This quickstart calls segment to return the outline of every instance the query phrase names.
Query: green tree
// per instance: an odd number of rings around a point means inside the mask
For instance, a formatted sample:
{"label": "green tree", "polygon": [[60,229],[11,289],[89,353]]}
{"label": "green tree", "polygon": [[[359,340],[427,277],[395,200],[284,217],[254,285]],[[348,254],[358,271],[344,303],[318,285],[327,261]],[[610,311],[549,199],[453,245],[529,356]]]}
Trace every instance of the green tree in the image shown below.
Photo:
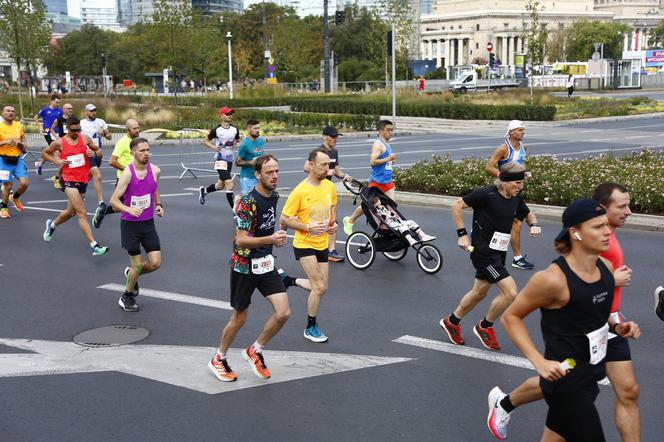
{"label": "green tree", "polygon": [[101,29],[91,24],[85,24],[79,30],[73,31],[58,41],[56,45],[51,47],[50,56],[45,60],[45,65],[49,72],[55,74],[63,74],[66,70],[75,75],[101,75],[103,64],[101,54],[104,53],[110,59],[109,51],[111,42],[119,38],[119,34]]}
{"label": "green tree", "polygon": [[613,22],[590,21],[584,20],[576,22],[570,27],[567,41],[566,52],[567,60],[572,61],[585,61],[591,58],[594,49],[593,43],[604,43],[604,58],[620,58],[622,53],[624,38],[624,33],[629,32],[630,28],[624,24]]}
{"label": "green tree", "polygon": [[539,0],[528,0],[525,7],[529,14],[529,22],[524,23],[523,37],[526,43],[527,58],[531,65],[536,66],[542,65],[544,61],[544,48],[546,40],[546,32],[540,21],[540,13],[544,10],[544,6],[540,4]]}
{"label": "green tree", "polygon": [[649,39],[649,43],[650,47],[660,48],[664,47],[664,19],[652,31]]}
{"label": "green tree", "polygon": [[288,14],[283,17],[275,31],[272,46],[274,59],[278,69],[277,75],[285,81],[308,81],[319,76],[319,61],[323,54],[322,22],[316,17],[308,17],[301,19],[296,15],[294,10],[290,10]]}
{"label": "green tree", "polygon": [[548,60],[552,62],[561,61],[566,61],[565,50],[567,42],[568,36],[568,30],[561,29],[550,33],[547,39],[546,50],[546,56]]}

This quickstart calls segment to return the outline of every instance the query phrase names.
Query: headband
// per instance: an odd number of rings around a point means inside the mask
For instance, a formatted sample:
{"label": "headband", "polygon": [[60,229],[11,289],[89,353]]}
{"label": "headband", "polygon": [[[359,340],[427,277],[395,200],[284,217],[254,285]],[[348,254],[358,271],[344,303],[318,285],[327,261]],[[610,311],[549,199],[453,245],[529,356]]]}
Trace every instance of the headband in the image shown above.
{"label": "headband", "polygon": [[525,171],[521,171],[521,172],[510,173],[504,172],[500,172],[498,177],[500,181],[504,182],[519,181],[523,181],[525,178]]}

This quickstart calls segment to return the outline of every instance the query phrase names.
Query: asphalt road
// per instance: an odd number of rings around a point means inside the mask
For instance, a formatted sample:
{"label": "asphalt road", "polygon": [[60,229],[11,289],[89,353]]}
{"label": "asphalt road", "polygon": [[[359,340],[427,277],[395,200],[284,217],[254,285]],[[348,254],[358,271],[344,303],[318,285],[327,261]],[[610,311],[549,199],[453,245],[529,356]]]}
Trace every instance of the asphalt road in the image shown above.
{"label": "asphalt road", "polygon": [[[230,312],[222,306],[227,297],[233,221],[223,194],[209,196],[206,206],[199,206],[194,189],[213,178],[179,180],[179,151],[190,147],[155,147],[153,161],[164,169],[161,193],[167,215],[158,222],[164,257],[162,269],[141,279],[140,312],[127,314],[117,307],[118,292],[107,289],[124,282],[122,271],[129,260],[120,245],[119,220],[111,215],[95,233],[98,242],[112,247],[108,255],[93,258],[74,221],[58,227],[51,244],[41,240],[45,219],[63,207],[63,195],[35,176],[25,200],[28,210],[0,223],[5,253],[0,258],[0,292],[5,300],[0,328],[0,439],[9,441],[186,440],[439,440],[472,441],[493,440],[486,428],[486,394],[495,384],[509,390],[535,372],[509,364],[519,362],[484,351],[469,328],[486,313],[486,300],[463,323],[468,348],[478,350],[465,355],[454,353],[437,324],[471,285],[474,273],[467,255],[455,248],[456,238],[449,210],[408,206],[401,210],[434,236],[446,262],[442,270],[432,277],[419,270],[412,252],[397,264],[379,255],[371,268],[361,273],[346,264],[331,264],[331,284],[318,316],[322,329],[331,337],[327,344],[314,344],[301,337],[306,320],[306,294],[297,288],[289,292],[293,317],[264,351],[273,376],[268,382],[255,378],[237,352],[256,338],[270,309],[256,293],[247,324],[239,334],[229,358],[240,379],[235,384],[221,384],[205,368]],[[643,338],[631,346],[641,390],[642,441],[661,440],[661,348],[663,324],[652,314],[652,290],[662,282],[662,233],[624,229],[619,233],[627,264],[634,269],[633,282],[624,295],[623,312],[642,326]],[[615,146],[631,150],[651,139],[627,139],[635,134],[650,135],[654,144],[660,131],[654,121],[639,121],[626,128],[559,128],[526,132],[534,150],[568,156],[607,145],[589,138],[622,137]],[[394,143],[402,165],[433,154],[427,150],[486,156],[500,139],[499,133],[462,135],[450,134],[397,138]],[[80,331],[117,324],[148,328],[151,336],[133,346],[87,349],[70,343]],[[510,426],[510,441],[538,440],[545,420],[546,406],[540,402],[515,411]],[[300,166],[312,142],[286,142],[268,146],[282,159],[281,187],[291,187],[302,178]],[[523,238],[528,258],[541,268],[555,257],[551,244],[560,223],[542,221],[544,233],[539,239]],[[369,141],[350,139],[339,142],[342,164],[361,177],[366,170]],[[598,404],[608,441],[619,441],[613,422],[613,395],[609,387],[602,387]],[[302,274],[289,246],[277,251],[278,265],[295,275]],[[504,346],[499,355],[520,356],[499,326],[497,333]],[[540,345],[537,313],[527,323]],[[513,269],[520,288],[532,273]],[[350,200],[340,200],[340,215],[352,211]],[[170,294],[190,295],[177,301],[162,298]],[[588,141],[574,139],[583,130]],[[114,182],[105,166],[104,179]]]}

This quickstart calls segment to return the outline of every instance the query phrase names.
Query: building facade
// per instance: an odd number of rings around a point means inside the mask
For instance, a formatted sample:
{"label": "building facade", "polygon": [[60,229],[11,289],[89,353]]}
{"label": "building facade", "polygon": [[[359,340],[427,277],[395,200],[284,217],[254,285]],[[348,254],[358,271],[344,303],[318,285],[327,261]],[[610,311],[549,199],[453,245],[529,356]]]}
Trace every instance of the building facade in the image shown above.
{"label": "building facade", "polygon": [[628,51],[637,51],[649,49],[648,41],[653,30],[664,18],[664,1],[660,0],[595,0],[595,10],[612,12],[614,21],[626,24],[631,28],[631,32],[626,35],[623,48]]}
{"label": "building facade", "polygon": [[68,15],[67,0],[43,0],[44,5],[47,13],[52,14],[57,14]]}
{"label": "building facade", "polygon": [[89,24],[94,25],[102,29],[118,32],[123,32],[126,28],[120,25],[119,20],[119,7],[118,0],[82,0],[80,4],[80,17],[82,24]]}
{"label": "building facade", "polygon": [[227,12],[234,12],[241,13],[243,10],[243,0],[192,0],[192,7],[200,10],[205,15],[212,15]]}

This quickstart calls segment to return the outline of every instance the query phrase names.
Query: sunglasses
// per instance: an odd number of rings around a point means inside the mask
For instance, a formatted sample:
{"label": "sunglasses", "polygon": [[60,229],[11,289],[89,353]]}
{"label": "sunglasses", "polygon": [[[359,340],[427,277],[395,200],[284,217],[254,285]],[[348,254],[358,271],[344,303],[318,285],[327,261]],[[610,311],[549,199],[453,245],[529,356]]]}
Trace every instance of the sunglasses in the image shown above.
{"label": "sunglasses", "polygon": [[77,133],[81,132],[82,129],[80,128],[69,128],[68,131],[71,132]]}

